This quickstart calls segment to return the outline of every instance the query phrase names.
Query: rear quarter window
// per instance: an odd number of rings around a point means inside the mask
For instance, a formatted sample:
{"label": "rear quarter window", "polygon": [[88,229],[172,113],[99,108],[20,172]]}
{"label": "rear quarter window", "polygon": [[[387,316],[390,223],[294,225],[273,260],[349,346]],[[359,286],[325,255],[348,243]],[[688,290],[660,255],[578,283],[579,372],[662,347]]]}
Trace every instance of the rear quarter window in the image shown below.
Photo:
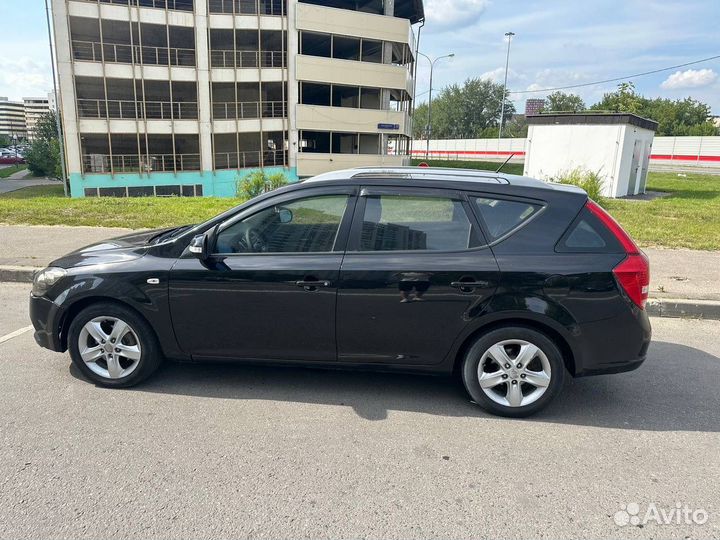
{"label": "rear quarter window", "polygon": [[622,246],[614,236],[602,223],[596,216],[585,207],[583,208],[556,245],[556,252],[595,253],[624,253]]}
{"label": "rear quarter window", "polygon": [[515,230],[525,223],[539,212],[542,207],[541,205],[522,201],[515,201],[482,197],[478,197],[473,199],[475,206],[481,217],[489,236],[489,242],[493,242],[507,235]]}

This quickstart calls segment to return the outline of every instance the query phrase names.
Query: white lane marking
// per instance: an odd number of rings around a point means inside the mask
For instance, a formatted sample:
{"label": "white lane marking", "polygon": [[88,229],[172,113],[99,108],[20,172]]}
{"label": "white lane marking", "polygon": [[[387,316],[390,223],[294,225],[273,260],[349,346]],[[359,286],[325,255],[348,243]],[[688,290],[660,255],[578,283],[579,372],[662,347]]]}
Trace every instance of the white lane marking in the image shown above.
{"label": "white lane marking", "polygon": [[29,331],[33,329],[33,325],[29,325],[29,326],[21,328],[15,331],[1,337],[0,338],[0,344]]}

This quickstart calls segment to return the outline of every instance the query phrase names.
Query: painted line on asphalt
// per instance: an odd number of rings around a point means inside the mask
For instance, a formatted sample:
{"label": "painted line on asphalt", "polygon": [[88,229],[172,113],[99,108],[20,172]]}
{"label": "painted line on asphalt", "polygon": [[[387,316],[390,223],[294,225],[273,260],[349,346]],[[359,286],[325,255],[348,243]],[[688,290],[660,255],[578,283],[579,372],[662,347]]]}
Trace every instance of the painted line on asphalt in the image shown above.
{"label": "painted line on asphalt", "polygon": [[33,329],[33,325],[29,325],[29,326],[21,328],[15,331],[0,337],[0,344],[1,344],[13,338],[23,334]]}

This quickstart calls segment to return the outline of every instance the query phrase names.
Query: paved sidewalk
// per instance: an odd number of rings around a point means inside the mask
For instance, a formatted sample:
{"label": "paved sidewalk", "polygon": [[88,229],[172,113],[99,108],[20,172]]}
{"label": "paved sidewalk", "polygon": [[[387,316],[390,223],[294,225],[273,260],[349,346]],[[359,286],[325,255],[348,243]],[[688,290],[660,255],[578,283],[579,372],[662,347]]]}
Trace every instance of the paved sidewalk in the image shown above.
{"label": "paved sidewalk", "polygon": [[[720,252],[661,249],[645,249],[651,261],[651,284],[650,289],[651,305],[654,312],[671,316],[701,316],[707,318],[720,318]],[[0,226],[0,281],[31,281],[32,272],[47,265],[52,260],[70,251],[95,242],[127,233],[130,229],[116,228],[47,226]]]}
{"label": "paved sidewalk", "polygon": [[56,184],[62,186],[62,184],[57,180],[53,180],[43,177],[28,177],[30,171],[24,170],[15,173],[6,179],[0,179],[0,194],[11,192],[27,187],[42,185],[49,185]]}

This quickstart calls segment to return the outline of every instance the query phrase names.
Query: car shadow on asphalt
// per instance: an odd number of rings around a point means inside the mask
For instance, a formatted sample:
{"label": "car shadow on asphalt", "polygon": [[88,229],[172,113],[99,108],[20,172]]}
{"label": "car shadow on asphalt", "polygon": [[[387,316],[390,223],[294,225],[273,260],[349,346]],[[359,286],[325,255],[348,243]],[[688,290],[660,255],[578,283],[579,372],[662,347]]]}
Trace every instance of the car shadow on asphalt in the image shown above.
{"label": "car shadow on asphalt", "polygon": [[[389,411],[408,411],[442,416],[494,418],[471,402],[457,379],[408,374],[249,365],[236,363],[205,363],[191,364],[167,362],[151,379],[130,390],[145,392],[226,399],[279,401],[321,404],[350,407],[362,418],[375,421],[386,420]],[[720,358],[695,348],[664,342],[653,342],[646,362],[636,371],[621,374],[569,379],[560,396],[543,411],[526,421],[535,421],[623,429],[659,431],[720,431],[720,393],[716,390],[720,377]],[[83,378],[78,370],[71,366],[73,376]]]}

